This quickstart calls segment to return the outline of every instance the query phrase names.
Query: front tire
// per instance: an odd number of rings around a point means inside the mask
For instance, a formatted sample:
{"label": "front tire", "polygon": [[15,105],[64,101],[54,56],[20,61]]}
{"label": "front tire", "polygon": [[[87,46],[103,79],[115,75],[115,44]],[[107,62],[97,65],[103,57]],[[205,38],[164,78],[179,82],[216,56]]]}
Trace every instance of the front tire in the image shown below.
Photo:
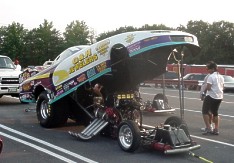
{"label": "front tire", "polygon": [[128,121],[124,121],[119,125],[118,130],[118,143],[122,150],[126,151],[127,152],[133,152],[138,149],[141,143],[141,137],[140,130],[136,123],[134,121],[126,120]]}
{"label": "front tire", "polygon": [[47,96],[47,92],[45,91],[43,91],[39,96],[37,102],[36,108],[37,116],[39,122],[41,126],[46,128],[57,127],[66,123],[68,116],[65,106],[66,106],[66,101],[65,99],[61,99],[58,101],[52,104],[49,104],[48,102],[49,100]]}

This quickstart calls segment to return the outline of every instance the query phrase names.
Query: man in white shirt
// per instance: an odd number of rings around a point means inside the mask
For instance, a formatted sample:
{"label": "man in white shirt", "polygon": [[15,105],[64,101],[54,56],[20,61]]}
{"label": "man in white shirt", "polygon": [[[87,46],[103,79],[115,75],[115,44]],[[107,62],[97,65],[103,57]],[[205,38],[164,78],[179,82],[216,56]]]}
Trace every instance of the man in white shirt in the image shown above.
{"label": "man in white shirt", "polygon": [[[215,62],[211,61],[209,62],[208,62],[206,66],[209,73],[210,74],[207,79],[207,84],[205,90],[204,88],[204,92],[206,92],[206,96],[203,103],[202,110],[203,117],[206,127],[206,129],[204,133],[202,134],[211,134],[218,135],[219,133],[219,121],[218,110],[220,105],[223,98],[223,92],[224,78],[218,73],[217,69],[217,65]],[[215,125],[214,128],[213,132],[210,125],[210,118],[209,116],[210,112],[213,116],[213,121]]]}

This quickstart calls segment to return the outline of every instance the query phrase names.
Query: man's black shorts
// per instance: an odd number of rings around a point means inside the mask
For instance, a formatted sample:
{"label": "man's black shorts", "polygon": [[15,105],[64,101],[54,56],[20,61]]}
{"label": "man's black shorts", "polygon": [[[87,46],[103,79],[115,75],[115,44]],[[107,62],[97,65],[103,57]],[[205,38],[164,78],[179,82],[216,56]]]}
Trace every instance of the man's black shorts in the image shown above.
{"label": "man's black shorts", "polygon": [[208,96],[206,96],[203,102],[202,110],[202,114],[207,114],[211,113],[215,116],[218,116],[218,110],[221,103],[222,99],[215,99],[211,98],[208,94]]}

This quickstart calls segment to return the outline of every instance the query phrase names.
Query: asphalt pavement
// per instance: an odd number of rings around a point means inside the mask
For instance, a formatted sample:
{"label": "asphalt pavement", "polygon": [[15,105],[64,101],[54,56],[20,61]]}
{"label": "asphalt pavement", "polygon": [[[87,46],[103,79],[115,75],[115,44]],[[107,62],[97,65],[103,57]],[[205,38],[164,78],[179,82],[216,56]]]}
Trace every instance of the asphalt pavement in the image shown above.
{"label": "asphalt pavement", "polygon": [[[202,103],[199,98],[198,92],[194,91],[184,91],[184,108],[181,112],[181,106],[178,90],[171,89],[167,89],[165,93],[169,101],[169,105],[175,108],[175,112],[169,113],[157,113],[143,112],[143,122],[145,125],[154,126],[164,123],[167,118],[171,116],[181,116],[182,112],[189,129],[192,139],[202,146],[201,148],[190,153],[186,153],[170,155],[166,155],[160,152],[155,151],[148,147],[142,147],[134,153],[128,153],[121,150],[116,140],[98,135],[93,139],[89,141],[81,141],[69,136],[68,131],[82,131],[82,126],[76,126],[74,122],[70,121],[63,127],[49,129],[43,128],[38,124],[35,111],[35,104],[21,104],[18,99],[5,96],[0,99],[0,136],[3,140],[4,145],[0,160],[1,163],[30,162],[38,163],[45,162],[51,163],[68,162],[89,162],[112,163],[127,163],[131,162],[138,163],[154,162],[171,163],[171,162],[186,163],[190,162],[195,163],[203,162],[230,163],[234,158],[233,154],[234,146],[234,133],[233,128],[234,110],[234,104],[233,100],[234,94],[225,94],[220,109],[221,124],[220,127],[220,135],[217,136],[213,135],[206,136],[202,135],[200,128],[204,126],[201,113],[201,107]],[[155,94],[162,93],[162,89],[148,88],[140,88],[141,94],[144,100],[152,100]],[[24,109],[29,109],[28,113]]]}

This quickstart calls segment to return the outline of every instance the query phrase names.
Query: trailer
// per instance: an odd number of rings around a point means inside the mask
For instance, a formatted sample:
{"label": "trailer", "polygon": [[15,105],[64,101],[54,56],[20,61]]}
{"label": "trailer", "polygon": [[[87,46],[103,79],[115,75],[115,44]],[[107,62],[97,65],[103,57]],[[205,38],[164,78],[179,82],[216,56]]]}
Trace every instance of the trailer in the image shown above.
{"label": "trailer", "polygon": [[[200,73],[207,74],[207,72],[206,65],[187,64],[183,64],[182,66],[181,64],[181,68],[183,68],[184,75],[183,73],[182,76],[185,76],[186,74],[193,73]],[[224,75],[228,75],[234,77],[234,65],[220,65],[222,64],[218,65],[218,69],[220,74]],[[176,64],[167,64],[167,67],[168,71],[178,72],[178,65]]]}

